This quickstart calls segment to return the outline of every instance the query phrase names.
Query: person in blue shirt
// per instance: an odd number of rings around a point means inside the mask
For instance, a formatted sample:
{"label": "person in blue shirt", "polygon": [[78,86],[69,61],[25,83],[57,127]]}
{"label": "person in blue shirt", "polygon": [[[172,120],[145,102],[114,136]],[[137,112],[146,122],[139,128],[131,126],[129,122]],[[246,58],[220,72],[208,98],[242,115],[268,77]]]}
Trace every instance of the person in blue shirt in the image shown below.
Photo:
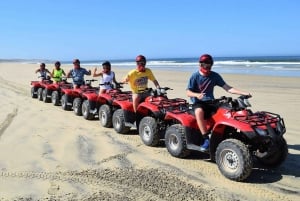
{"label": "person in blue shirt", "polygon": [[80,60],[78,59],[74,59],[73,62],[74,68],[70,70],[67,74],[68,79],[69,78],[71,77],[73,80],[74,89],[75,88],[79,88],[80,86],[85,84],[84,75],[91,75],[91,70],[86,70],[86,69],[81,67],[80,64]]}
{"label": "person in blue shirt", "polygon": [[206,103],[202,101],[214,100],[214,87],[217,86],[222,87],[226,91],[233,94],[246,95],[251,96],[250,93],[241,91],[227,84],[219,74],[211,70],[214,62],[212,56],[208,54],[202,54],[199,59],[199,70],[193,73],[190,78],[188,84],[186,91],[188,97],[190,97],[195,113],[196,120],[200,131],[203,136],[204,142],[200,148],[200,151],[208,151],[209,145],[209,137],[210,131],[207,130],[206,121],[204,118],[205,111],[209,110],[209,105],[205,104]]}

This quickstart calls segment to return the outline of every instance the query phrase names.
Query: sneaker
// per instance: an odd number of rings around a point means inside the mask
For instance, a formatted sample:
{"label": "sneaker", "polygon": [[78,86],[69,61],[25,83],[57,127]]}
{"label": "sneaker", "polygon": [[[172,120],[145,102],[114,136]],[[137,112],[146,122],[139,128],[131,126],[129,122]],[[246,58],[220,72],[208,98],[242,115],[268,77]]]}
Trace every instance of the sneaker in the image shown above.
{"label": "sneaker", "polygon": [[207,152],[209,147],[209,139],[205,139],[203,144],[201,145],[200,150],[200,151],[205,152]]}

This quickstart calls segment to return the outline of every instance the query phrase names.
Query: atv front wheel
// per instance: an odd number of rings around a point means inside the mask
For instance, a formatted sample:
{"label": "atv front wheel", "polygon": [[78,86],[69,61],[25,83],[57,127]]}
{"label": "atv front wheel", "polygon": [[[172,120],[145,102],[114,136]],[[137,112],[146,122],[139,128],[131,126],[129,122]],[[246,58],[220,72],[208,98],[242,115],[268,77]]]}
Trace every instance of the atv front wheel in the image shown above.
{"label": "atv front wheel", "polygon": [[78,116],[82,116],[82,99],[78,97],[76,97],[73,102],[73,109],[74,113]]}
{"label": "atv front wheel", "polygon": [[43,88],[38,88],[37,93],[37,99],[41,101],[43,100],[42,94],[43,92]]}
{"label": "atv front wheel", "polygon": [[44,89],[42,92],[42,98],[43,102],[47,103],[51,101],[50,100],[48,97],[49,92],[48,89]]}
{"label": "atv front wheel", "polygon": [[140,121],[139,128],[139,134],[141,139],[145,145],[150,146],[157,146],[159,145],[160,137],[158,131],[156,119],[155,119],[152,117],[145,117]]}
{"label": "atv front wheel", "polygon": [[33,98],[37,98],[37,88],[35,87],[31,87],[31,97]]}
{"label": "atv front wheel", "polygon": [[111,128],[112,126],[112,111],[109,105],[105,104],[103,104],[99,109],[99,118],[100,124],[104,127]]}
{"label": "atv front wheel", "polygon": [[63,96],[62,94],[61,101],[61,105],[63,110],[71,110],[71,106],[69,105],[68,104],[68,97],[65,93]]}
{"label": "atv front wheel", "polygon": [[58,91],[53,91],[51,95],[51,102],[52,102],[54,106],[58,106],[59,104],[59,95]]}
{"label": "atv front wheel", "polygon": [[273,150],[272,154],[266,156],[261,158],[257,157],[258,161],[262,163],[264,165],[268,167],[276,167],[282,164],[285,160],[288,154],[288,149],[286,140],[282,137],[283,138],[278,139],[277,144],[273,146],[276,150]]}
{"label": "atv front wheel", "polygon": [[250,174],[252,170],[253,162],[251,155],[246,145],[240,141],[235,139],[226,139],[219,144],[216,151],[216,162],[217,164],[219,169],[224,176],[232,180],[237,181],[241,181],[247,178]]}
{"label": "atv front wheel", "polygon": [[165,139],[165,144],[168,151],[172,156],[180,158],[184,158],[188,156],[190,153],[190,151],[187,147],[186,135],[184,127],[180,124],[175,124],[171,126],[166,130]]}
{"label": "atv front wheel", "polygon": [[89,111],[91,111],[91,106],[89,100],[84,100],[82,104],[82,114],[84,118],[84,119],[89,120],[95,119],[94,118],[94,114],[93,114]]}
{"label": "atv front wheel", "polygon": [[113,125],[114,129],[117,133],[124,134],[128,133],[130,129],[130,127],[126,126],[125,127],[125,122],[124,111],[121,109],[119,109],[115,111],[113,115]]}

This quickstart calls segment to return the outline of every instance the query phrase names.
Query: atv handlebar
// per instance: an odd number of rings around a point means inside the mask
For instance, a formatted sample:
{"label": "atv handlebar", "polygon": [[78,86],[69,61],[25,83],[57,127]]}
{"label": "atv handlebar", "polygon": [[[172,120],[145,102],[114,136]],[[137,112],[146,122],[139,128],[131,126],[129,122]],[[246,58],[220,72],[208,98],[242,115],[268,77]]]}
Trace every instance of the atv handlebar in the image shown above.
{"label": "atv handlebar", "polygon": [[110,82],[105,82],[98,85],[101,86],[110,86],[115,89],[119,89],[123,88],[123,84],[125,83],[116,83],[115,85]]}
{"label": "atv handlebar", "polygon": [[140,94],[141,93],[145,92],[150,93],[151,96],[162,96],[166,95],[168,90],[174,90],[168,87],[160,87],[158,88],[154,88],[156,89],[151,88],[147,88],[143,90],[139,90]]}
{"label": "atv handlebar", "polygon": [[202,102],[202,103],[211,105],[220,106],[224,106],[229,107],[235,110],[239,110],[244,109],[248,107],[251,107],[251,105],[248,100],[248,99],[252,97],[251,95],[242,95],[234,99],[231,97],[222,96],[219,98],[211,100],[203,101]]}

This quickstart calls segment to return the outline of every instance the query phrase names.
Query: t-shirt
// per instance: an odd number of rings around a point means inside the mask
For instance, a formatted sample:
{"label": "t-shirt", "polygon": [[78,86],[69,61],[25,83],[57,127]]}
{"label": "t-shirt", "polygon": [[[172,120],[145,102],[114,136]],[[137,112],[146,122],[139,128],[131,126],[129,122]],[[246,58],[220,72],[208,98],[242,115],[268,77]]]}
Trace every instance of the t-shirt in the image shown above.
{"label": "t-shirt", "polygon": [[62,69],[56,70],[58,69],[54,69],[53,78],[54,80],[58,82],[59,80],[60,82],[63,74],[63,70]]}
{"label": "t-shirt", "polygon": [[89,70],[88,72],[85,68],[81,68],[81,67],[77,69],[72,69],[71,72],[71,76],[73,79],[73,83],[77,85],[81,85],[84,84],[84,75],[89,75]]}
{"label": "t-shirt", "polygon": [[198,103],[201,101],[205,101],[214,99],[214,87],[217,86],[223,87],[226,84],[222,77],[217,73],[213,71],[212,70],[208,76],[205,76],[201,75],[199,71],[196,72],[194,72],[191,76],[188,83],[187,89],[196,93],[205,93],[204,97],[200,100],[199,99],[195,97],[191,97],[192,104],[193,103]]}
{"label": "t-shirt", "polygon": [[[114,72],[110,71],[110,74],[103,73],[101,78],[100,79],[99,83],[101,84],[106,83],[112,83],[114,76],[115,75]],[[100,85],[100,89],[111,89],[111,86],[109,85]]]}
{"label": "t-shirt", "polygon": [[152,81],[156,80],[151,70],[147,68],[146,67],[144,72],[140,72],[136,69],[131,70],[128,74],[127,77],[129,80],[129,84],[131,89],[133,93],[140,93],[144,91],[148,86],[148,79]]}

